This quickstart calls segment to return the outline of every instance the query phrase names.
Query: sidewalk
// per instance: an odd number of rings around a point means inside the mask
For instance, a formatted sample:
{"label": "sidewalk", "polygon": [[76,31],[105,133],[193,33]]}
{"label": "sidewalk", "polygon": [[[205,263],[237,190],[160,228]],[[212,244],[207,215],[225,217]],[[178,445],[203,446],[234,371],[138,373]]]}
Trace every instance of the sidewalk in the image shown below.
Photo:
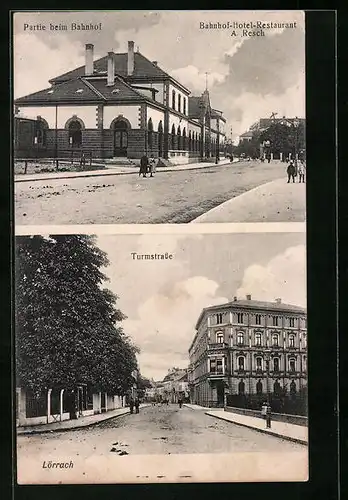
{"label": "sidewalk", "polygon": [[[208,410],[210,411],[214,411],[214,409],[208,407],[204,407],[199,405],[193,404],[184,403],[183,406],[184,406],[192,410],[197,410],[204,411]],[[218,408],[217,410],[219,410]]]}
{"label": "sidewalk", "polygon": [[261,418],[247,416],[221,410],[207,411],[205,413],[210,416],[252,429],[256,431],[272,435],[276,437],[306,445],[308,444],[308,427],[275,421],[271,421],[271,429],[267,429],[265,420]]}
{"label": "sidewalk", "polygon": [[[56,422],[32,426],[19,427],[16,429],[17,435],[27,435],[47,433],[58,431],[59,432],[67,431],[91,426],[103,421],[131,413],[129,407],[124,407],[99,414],[81,417],[76,420],[67,420],[60,422]],[[140,409],[147,407],[150,404],[141,404]]]}
{"label": "sidewalk", "polygon": [[[15,182],[28,182],[48,180],[59,179],[66,179],[84,177],[94,177],[116,175],[134,175],[139,173],[139,166],[115,166],[113,167],[109,165],[108,167],[98,170],[75,172],[60,172],[29,174],[18,174],[14,176]],[[217,168],[222,165],[232,164],[228,159],[220,161],[218,165],[213,162],[206,162],[192,163],[168,167],[160,167],[156,168],[156,172],[169,172],[187,170],[194,170],[215,167]]]}
{"label": "sidewalk", "polygon": [[214,223],[237,222],[305,222],[306,206],[306,183],[287,183],[287,178],[285,177],[261,185],[229,200],[221,204],[195,219],[190,223]]}

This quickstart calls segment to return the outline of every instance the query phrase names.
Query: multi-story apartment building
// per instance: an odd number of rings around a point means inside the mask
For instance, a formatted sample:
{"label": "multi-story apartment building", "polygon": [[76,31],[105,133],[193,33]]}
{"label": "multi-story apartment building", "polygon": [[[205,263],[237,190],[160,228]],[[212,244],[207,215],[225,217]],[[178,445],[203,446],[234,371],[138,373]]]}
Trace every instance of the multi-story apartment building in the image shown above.
{"label": "multi-story apartment building", "polygon": [[247,295],[246,300],[238,300],[236,296],[232,302],[203,309],[196,324],[196,333],[189,349],[190,362],[188,371],[191,402],[205,406],[224,406],[227,394],[265,394],[280,393],[285,387],[290,394],[295,394],[307,385],[307,345],[306,310],[300,307],[282,303],[281,299],[271,302],[252,300],[251,295]]}
{"label": "multi-story apartment building", "polygon": [[15,156],[56,157],[69,156],[74,152],[87,152],[100,159],[122,158],[139,159],[144,153],[153,155],[173,164],[189,163],[216,156],[223,156],[225,148],[225,119],[222,112],[212,107],[208,89],[200,96],[193,96],[188,88],[162,69],[156,61],[151,61],[134,48],[134,41],[128,41],[128,52],[118,53],[110,52],[102,58],[94,60],[94,44],[85,44],[85,64],[50,80],[50,87],[15,100]]}

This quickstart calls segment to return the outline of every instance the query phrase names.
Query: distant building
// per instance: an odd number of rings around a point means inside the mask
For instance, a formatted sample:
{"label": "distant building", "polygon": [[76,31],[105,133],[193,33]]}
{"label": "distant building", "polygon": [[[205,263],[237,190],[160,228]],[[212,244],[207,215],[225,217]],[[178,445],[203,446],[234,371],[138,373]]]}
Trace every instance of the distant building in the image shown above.
{"label": "distant building", "polygon": [[271,302],[252,300],[249,294],[245,300],[239,300],[235,297],[232,302],[203,309],[196,324],[196,333],[189,349],[189,357],[190,361],[188,375],[191,402],[203,406],[224,407],[226,395],[247,394],[257,394],[262,395],[278,393],[285,389],[291,394],[295,394],[307,385],[307,349],[306,310],[300,307],[282,303],[281,299]]}
{"label": "distant building", "polygon": [[170,403],[177,403],[180,397],[183,400],[188,398],[189,396],[188,378],[187,369],[172,368],[174,369],[169,370],[168,374],[164,377],[163,382],[164,389],[166,394],[168,398]]}
{"label": "distant building", "polygon": [[[172,76],[160,68],[157,61],[151,61],[134,49],[134,41],[128,41],[128,52],[120,53],[110,52],[99,60],[94,60],[94,45],[85,44],[85,64],[50,80],[50,87],[15,100],[15,155],[25,157],[69,157],[73,154],[91,153],[94,158],[106,159],[119,158],[139,159],[144,153],[154,155],[173,164],[194,162],[219,155],[223,158],[225,149],[225,119],[222,112],[212,107],[208,89],[200,96],[191,96],[191,91]],[[23,117],[35,120],[35,124],[23,124]]]}

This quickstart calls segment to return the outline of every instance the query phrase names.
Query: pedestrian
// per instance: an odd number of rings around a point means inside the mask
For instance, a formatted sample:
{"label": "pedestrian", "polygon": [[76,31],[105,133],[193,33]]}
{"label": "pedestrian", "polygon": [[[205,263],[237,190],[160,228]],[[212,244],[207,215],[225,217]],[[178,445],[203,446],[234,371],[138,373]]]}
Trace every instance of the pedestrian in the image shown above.
{"label": "pedestrian", "polygon": [[130,408],[130,414],[133,414],[134,408],[134,403],[133,398],[130,398],[129,406]]}
{"label": "pedestrian", "polygon": [[305,180],[305,165],[303,161],[301,161],[299,166],[298,168],[299,180],[300,184],[302,181],[304,184]]}
{"label": "pedestrian", "polygon": [[136,414],[137,413],[139,413],[139,407],[140,403],[138,398],[136,398],[135,403]]}
{"label": "pedestrian", "polygon": [[291,183],[290,182],[291,177],[294,183],[295,181],[295,176],[296,170],[292,160],[291,160],[287,168],[287,171],[288,179],[287,183]]}
{"label": "pedestrian", "polygon": [[232,153],[230,156],[230,162],[232,163],[234,158],[233,157]]}
{"label": "pedestrian", "polygon": [[271,428],[271,407],[269,403],[265,401],[262,405],[261,414],[266,421],[266,426],[267,428]]}
{"label": "pedestrian", "polygon": [[156,171],[156,159],[155,159],[153,154],[152,153],[149,161],[150,173],[150,177],[153,177],[153,175]]}
{"label": "pedestrian", "polygon": [[146,154],[147,153],[144,153],[140,160],[140,165],[139,174],[139,178],[142,174],[144,178],[146,176],[148,165],[148,158]]}
{"label": "pedestrian", "polygon": [[178,400],[179,408],[182,408],[182,399],[180,396]]}

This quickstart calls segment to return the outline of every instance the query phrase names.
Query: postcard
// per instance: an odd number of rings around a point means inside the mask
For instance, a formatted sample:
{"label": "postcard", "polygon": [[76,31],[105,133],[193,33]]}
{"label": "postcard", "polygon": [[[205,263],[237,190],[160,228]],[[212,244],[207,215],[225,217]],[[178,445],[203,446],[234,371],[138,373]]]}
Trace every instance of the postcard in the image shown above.
{"label": "postcard", "polygon": [[17,12],[13,15],[13,154],[15,211],[15,360],[16,468],[18,484],[89,484],[263,482],[308,481],[306,218],[305,18],[303,11],[97,11]]}
{"label": "postcard", "polygon": [[305,218],[305,182],[306,160],[305,131],[305,46],[304,11],[127,11],[97,12],[23,12],[14,14],[14,134],[16,221],[18,225],[53,224],[128,224],[264,222],[303,222]]}

